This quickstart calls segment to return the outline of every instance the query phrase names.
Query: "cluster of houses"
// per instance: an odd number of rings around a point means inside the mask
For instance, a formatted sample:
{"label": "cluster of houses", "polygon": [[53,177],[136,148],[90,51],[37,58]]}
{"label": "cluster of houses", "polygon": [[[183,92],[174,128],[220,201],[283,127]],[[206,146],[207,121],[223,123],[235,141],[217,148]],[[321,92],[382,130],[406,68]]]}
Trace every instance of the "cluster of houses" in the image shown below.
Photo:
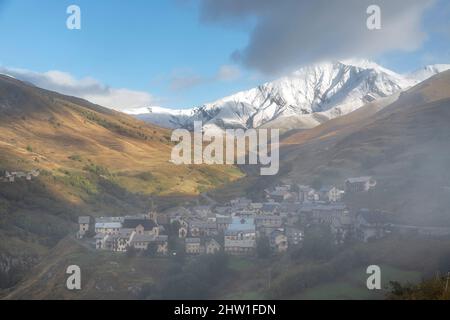
{"label": "cluster of houses", "polygon": [[391,231],[389,221],[388,214],[379,210],[373,211],[366,209],[362,209],[355,212],[350,211],[343,200],[345,195],[356,195],[367,192],[375,187],[377,183],[376,180],[369,176],[347,178],[342,187],[334,186],[324,186],[317,190],[310,186],[304,185],[281,185],[264,191],[267,201],[272,204],[274,214],[283,215],[287,214],[287,220],[292,219],[304,229],[314,225],[327,225],[332,233],[337,244],[342,244],[348,239],[353,239],[366,242],[370,240],[382,238]]}
{"label": "cluster of houses", "polygon": [[96,234],[93,236],[95,248],[99,250],[105,250],[117,252],[125,252],[132,248],[139,250],[147,250],[150,245],[154,246],[156,254],[165,255],[168,253],[168,236],[164,235],[165,229],[162,225],[158,225],[155,217],[157,213],[151,212],[145,215],[118,217],[106,217],[96,218],[94,222],[90,216],[82,216],[78,218],[79,225],[79,229],[76,236],[81,239],[87,236],[91,230]]}
{"label": "cluster of houses", "polygon": [[167,213],[171,222],[179,225],[178,237],[185,239],[187,254],[212,253],[222,250],[229,255],[254,255],[258,242],[263,238],[270,244],[270,248],[275,252],[286,252],[290,246],[299,246],[303,238],[303,230],[297,226],[295,217],[288,215],[289,212],[294,213],[297,209],[295,204],[268,202],[255,202],[246,198],[238,198],[230,201],[226,206],[197,206],[189,209],[181,207],[174,209]]}
{"label": "cluster of houses", "polygon": [[34,169],[28,172],[16,171],[13,171],[15,172],[4,171],[2,176],[0,176],[0,181],[13,183],[14,182],[18,179],[24,179],[28,181],[31,181],[33,177],[34,178],[39,176],[40,172],[38,169]]}
{"label": "cluster of houses", "polygon": [[273,252],[279,253],[286,252],[289,248],[301,246],[305,229],[313,225],[328,224],[337,244],[342,243],[350,237],[364,241],[383,237],[389,231],[386,214],[382,212],[365,209],[352,213],[343,202],[344,194],[366,192],[376,186],[376,181],[370,177],[346,179],[343,189],[334,186],[324,187],[319,190],[303,185],[281,185],[265,190],[265,201],[256,202],[246,198],[237,198],[224,205],[199,205],[188,208],[176,207],[164,213],[152,212],[138,216],[108,217],[93,219],[89,217],[79,217],[78,238],[84,238],[88,232],[92,231],[96,249],[123,252],[133,248],[137,250],[147,250],[151,245],[160,256],[170,254],[168,245],[169,237],[176,237],[178,242],[183,243],[185,253],[189,255],[212,254],[222,251],[231,255],[254,255],[259,241],[266,241]]}
{"label": "cluster of houses", "polygon": [[277,186],[273,188],[265,190],[266,198],[268,201],[279,202],[285,202],[316,203],[320,202],[327,203],[337,203],[342,201],[346,193],[351,194],[363,192],[366,192],[375,187],[377,183],[376,180],[369,176],[362,176],[364,177],[349,178],[345,181],[342,188],[335,186],[324,186],[317,190],[310,186],[304,185],[296,185],[295,187],[289,184]]}

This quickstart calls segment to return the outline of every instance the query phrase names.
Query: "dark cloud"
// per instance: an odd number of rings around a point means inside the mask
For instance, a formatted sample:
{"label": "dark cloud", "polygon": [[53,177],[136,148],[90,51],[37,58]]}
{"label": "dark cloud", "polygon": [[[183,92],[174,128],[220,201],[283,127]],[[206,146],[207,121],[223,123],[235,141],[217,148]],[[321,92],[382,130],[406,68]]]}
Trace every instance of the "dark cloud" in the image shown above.
{"label": "dark cloud", "polygon": [[[200,0],[201,18],[202,22],[230,25],[251,21],[253,26],[248,45],[244,48],[238,48],[231,56],[247,67],[267,73],[280,73],[301,65],[328,59],[342,59],[356,57],[374,57],[385,52],[395,50],[414,50],[421,46],[426,36],[422,29],[422,17],[427,8],[433,4],[435,0],[413,0],[403,1],[381,0],[246,0]],[[381,30],[369,31],[366,26],[368,6],[375,4],[381,7],[382,26]]]}

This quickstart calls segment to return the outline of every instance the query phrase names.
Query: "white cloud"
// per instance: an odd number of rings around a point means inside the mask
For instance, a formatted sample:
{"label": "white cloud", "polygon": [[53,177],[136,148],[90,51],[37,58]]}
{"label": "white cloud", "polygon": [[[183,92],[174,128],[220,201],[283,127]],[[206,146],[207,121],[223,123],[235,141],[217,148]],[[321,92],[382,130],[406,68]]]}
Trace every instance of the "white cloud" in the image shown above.
{"label": "white cloud", "polygon": [[137,91],[121,88],[112,88],[92,78],[88,77],[77,79],[70,74],[65,72],[55,70],[42,73],[32,71],[24,69],[10,68],[0,66],[0,74],[6,74],[20,80],[28,82],[38,87],[68,95],[79,97],[100,105],[117,110],[131,109],[149,106],[155,103],[156,99],[147,92]]}
{"label": "white cloud", "polygon": [[204,84],[208,79],[191,71],[182,70],[178,70],[173,72],[171,77],[169,81],[170,89],[173,91],[181,91],[189,89]]}
{"label": "white cloud", "polygon": [[118,110],[125,110],[146,107],[148,107],[152,105],[156,102],[151,95],[145,92],[129,90],[124,88],[118,89],[111,88],[108,90],[108,94],[100,95],[102,94],[86,95],[84,98],[97,104],[109,107]]}
{"label": "white cloud", "polygon": [[219,68],[218,74],[217,72],[216,78],[221,81],[232,81],[237,79],[241,76],[241,72],[239,68],[233,65],[224,65]]}
{"label": "white cloud", "polygon": [[236,80],[241,77],[241,70],[237,66],[233,65],[221,65],[215,74],[211,76],[203,76],[196,73],[189,69],[177,70],[173,72],[169,80],[170,86],[171,91],[180,91],[190,89],[202,85],[213,82],[226,82]]}

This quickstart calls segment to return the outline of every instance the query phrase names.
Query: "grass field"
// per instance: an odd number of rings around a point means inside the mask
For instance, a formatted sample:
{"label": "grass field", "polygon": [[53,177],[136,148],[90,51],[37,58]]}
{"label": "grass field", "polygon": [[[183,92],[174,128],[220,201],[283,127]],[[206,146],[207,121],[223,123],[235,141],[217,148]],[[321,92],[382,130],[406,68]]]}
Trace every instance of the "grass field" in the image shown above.
{"label": "grass field", "polygon": [[401,283],[416,283],[420,281],[421,277],[421,273],[417,271],[410,271],[404,270],[387,265],[380,265],[381,271],[382,290],[368,290],[366,286],[366,281],[368,276],[364,268],[355,269],[350,272],[341,278],[333,282],[316,286],[306,290],[301,294],[295,297],[295,299],[306,300],[322,300],[326,299],[337,300],[362,300],[383,299],[387,291],[390,281],[397,281]]}
{"label": "grass field", "polygon": [[242,257],[231,257],[229,261],[229,265],[230,269],[234,270],[239,272],[248,270],[254,266],[254,263],[250,260],[248,258]]}

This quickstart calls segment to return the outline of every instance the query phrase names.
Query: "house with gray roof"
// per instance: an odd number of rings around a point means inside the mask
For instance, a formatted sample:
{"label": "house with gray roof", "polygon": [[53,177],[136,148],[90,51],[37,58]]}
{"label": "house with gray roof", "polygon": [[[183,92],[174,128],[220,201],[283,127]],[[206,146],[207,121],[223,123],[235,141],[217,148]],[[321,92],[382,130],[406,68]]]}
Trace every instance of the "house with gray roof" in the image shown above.
{"label": "house with gray roof", "polygon": [[389,224],[386,216],[383,212],[379,211],[374,211],[367,209],[361,209],[356,216],[355,229],[356,227],[356,236],[365,242],[371,240],[383,238],[386,234],[388,230]]}
{"label": "house with gray roof", "polygon": [[270,214],[263,214],[256,216],[254,221],[257,228],[262,227],[271,227],[278,228],[282,226],[283,224],[282,218],[278,215]]}
{"label": "house with gray roof", "polygon": [[201,240],[200,238],[186,238],[185,241],[185,250],[186,254],[194,255],[198,255],[202,253]]}
{"label": "house with gray roof", "polygon": [[347,193],[351,193],[366,192],[373,188],[377,185],[377,181],[370,176],[364,176],[362,177],[348,178],[345,182],[345,192]]}
{"label": "house with gray roof", "polygon": [[214,239],[210,239],[205,241],[205,253],[208,254],[215,254],[221,251],[221,245]]}
{"label": "house with gray roof", "polygon": [[79,218],[78,216],[79,231],[78,229],[77,236],[78,238],[82,239],[90,229],[90,227],[91,217],[87,216],[80,216]]}
{"label": "house with gray roof", "polygon": [[218,230],[223,231],[227,229],[232,222],[232,217],[228,215],[222,215],[216,214],[216,222],[217,228]]}
{"label": "house with gray roof", "polygon": [[229,254],[234,255],[250,255],[254,253],[256,248],[256,240],[254,239],[244,239],[234,240],[225,238],[224,247],[224,251]]}
{"label": "house with gray roof", "polygon": [[97,233],[110,234],[108,235],[118,234],[120,229],[122,228],[122,224],[119,222],[97,222],[95,225],[95,232]]}

